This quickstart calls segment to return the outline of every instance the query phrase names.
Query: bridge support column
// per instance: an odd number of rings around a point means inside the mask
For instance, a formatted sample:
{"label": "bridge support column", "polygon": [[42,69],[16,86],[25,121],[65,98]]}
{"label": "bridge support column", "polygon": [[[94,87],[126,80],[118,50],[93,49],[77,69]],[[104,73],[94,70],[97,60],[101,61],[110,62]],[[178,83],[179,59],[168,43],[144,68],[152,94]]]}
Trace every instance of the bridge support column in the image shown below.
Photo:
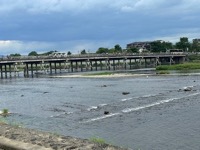
{"label": "bridge support column", "polygon": [[29,70],[28,63],[25,63],[24,72],[24,77],[29,77]]}
{"label": "bridge support column", "polygon": [[127,61],[126,57],[123,61],[125,62],[123,62],[124,64],[124,69],[126,70],[127,69],[127,65],[126,62],[127,64],[126,59]]}
{"label": "bridge support column", "polygon": [[37,63],[35,64],[36,68],[36,73],[37,75],[38,71]]}
{"label": "bridge support column", "polygon": [[80,65],[81,69],[81,72],[83,72],[83,63],[81,59],[81,67]]}
{"label": "bridge support column", "polygon": [[31,75],[33,78],[33,63],[31,63]]}
{"label": "bridge support column", "polygon": [[118,58],[118,71],[120,68],[120,60]]}
{"label": "bridge support column", "polygon": [[73,72],[73,62],[71,60],[70,63],[71,72]]}
{"label": "bridge support column", "polygon": [[10,65],[9,63],[9,69],[10,77],[12,77],[12,76],[11,63]]}
{"label": "bridge support column", "polygon": [[1,74],[1,78],[3,78],[3,68],[1,64],[0,68]]}
{"label": "bridge support column", "polygon": [[59,62],[59,66],[60,72],[61,74],[61,62]]}
{"label": "bridge support column", "polygon": [[93,71],[93,64],[91,60],[90,63],[90,70]]}
{"label": "bridge support column", "polygon": [[116,70],[115,65],[115,60],[113,58],[113,70]]}
{"label": "bridge support column", "polygon": [[103,65],[101,59],[100,62],[100,67],[102,71],[102,67]]}
{"label": "bridge support column", "polygon": [[7,79],[7,65],[4,65],[5,71],[5,76]]}
{"label": "bridge support column", "polygon": [[76,63],[75,67],[77,73],[78,70],[78,62],[76,60],[75,65]]}
{"label": "bridge support column", "polygon": [[98,63],[99,62],[95,61],[95,66],[97,72],[98,69]]}
{"label": "bridge support column", "polygon": [[109,58],[107,61],[108,69],[109,71],[111,69],[110,62]]}
{"label": "bridge support column", "polygon": [[54,62],[54,67],[55,73],[57,73],[57,69],[56,62]]}
{"label": "bridge support column", "polygon": [[52,63],[50,61],[49,66],[50,74],[52,74]]}
{"label": "bridge support column", "polygon": [[148,59],[144,58],[145,62],[145,68],[147,68],[147,60]]}

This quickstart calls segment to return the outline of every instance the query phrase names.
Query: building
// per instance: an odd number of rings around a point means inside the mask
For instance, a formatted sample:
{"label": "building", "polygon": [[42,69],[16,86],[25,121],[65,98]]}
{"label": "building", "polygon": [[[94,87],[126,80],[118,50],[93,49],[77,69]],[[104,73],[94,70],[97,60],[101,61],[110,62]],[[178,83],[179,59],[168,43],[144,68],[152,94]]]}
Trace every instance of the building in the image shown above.
{"label": "building", "polygon": [[200,39],[193,39],[193,43],[197,43],[200,44]]}
{"label": "building", "polygon": [[153,42],[149,41],[145,41],[147,42],[135,42],[127,44],[127,49],[135,48],[139,49],[139,52],[142,52],[147,50],[150,51],[151,49],[151,43]]}

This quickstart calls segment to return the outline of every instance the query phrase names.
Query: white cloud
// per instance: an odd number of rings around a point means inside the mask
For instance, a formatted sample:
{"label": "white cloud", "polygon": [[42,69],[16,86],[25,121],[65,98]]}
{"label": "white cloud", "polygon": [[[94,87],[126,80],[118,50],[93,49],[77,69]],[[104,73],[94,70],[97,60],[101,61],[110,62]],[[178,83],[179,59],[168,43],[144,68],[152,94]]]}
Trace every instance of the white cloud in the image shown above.
{"label": "white cloud", "polygon": [[0,55],[7,55],[15,53],[19,53],[23,55],[26,55],[32,51],[35,51],[39,53],[47,52],[52,50],[56,50],[61,52],[65,52],[67,53],[69,51],[73,53],[78,53],[82,50],[85,49],[86,51],[95,52],[100,47],[104,47],[111,48],[111,46],[114,47],[115,43],[116,45],[115,41],[99,41],[79,40],[71,41],[53,42],[40,42],[34,41],[30,42],[20,41],[5,41],[1,40],[0,43],[0,51],[1,51]]}
{"label": "white cloud", "polygon": [[1,35],[0,38],[0,51],[5,54],[8,54],[16,52],[23,53],[27,53],[33,50],[40,51],[58,50],[69,51],[76,53],[83,49],[94,51],[99,47],[112,47],[116,44],[125,45],[130,42],[137,41],[159,39],[163,38],[169,41],[178,41],[181,36],[187,36],[190,38],[199,38],[200,36],[196,33],[200,33],[198,20],[200,12],[199,8],[200,4],[200,0],[181,0],[177,1],[161,0],[0,0],[0,17],[1,21],[0,28]]}
{"label": "white cloud", "polygon": [[[76,12],[80,12],[88,10],[100,10],[104,11],[106,9],[113,9],[117,11],[126,11],[124,12],[141,11],[154,10],[154,11],[158,10],[158,12],[164,10],[171,10],[174,12],[180,12],[180,10],[189,12],[188,11],[192,12],[195,11],[199,11],[199,7],[200,1],[198,0],[189,0],[191,1],[185,0],[174,1],[164,0],[1,0],[0,3],[0,12],[9,12],[17,10],[25,10],[26,12],[33,13],[43,13],[60,12],[64,12],[68,11],[76,13]],[[167,12],[170,13],[171,11]]]}
{"label": "white cloud", "polygon": [[185,29],[174,29],[174,32],[171,34],[169,34],[161,36],[152,37],[151,40],[161,40],[168,41],[174,43],[179,41],[180,39],[180,37],[187,37],[191,43],[193,39],[198,38],[200,37],[200,28],[187,28]]}

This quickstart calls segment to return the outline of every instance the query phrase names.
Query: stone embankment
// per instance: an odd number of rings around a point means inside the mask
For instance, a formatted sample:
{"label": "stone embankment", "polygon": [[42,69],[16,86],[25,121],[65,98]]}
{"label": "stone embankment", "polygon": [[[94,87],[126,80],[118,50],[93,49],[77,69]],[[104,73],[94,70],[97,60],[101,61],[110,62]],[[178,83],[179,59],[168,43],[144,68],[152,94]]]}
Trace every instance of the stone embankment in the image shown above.
{"label": "stone embankment", "polygon": [[89,140],[82,139],[58,135],[45,132],[35,131],[37,130],[23,128],[19,127],[16,127],[5,124],[0,124],[0,150],[125,150],[125,149],[117,147],[107,144],[101,144],[89,141]]}

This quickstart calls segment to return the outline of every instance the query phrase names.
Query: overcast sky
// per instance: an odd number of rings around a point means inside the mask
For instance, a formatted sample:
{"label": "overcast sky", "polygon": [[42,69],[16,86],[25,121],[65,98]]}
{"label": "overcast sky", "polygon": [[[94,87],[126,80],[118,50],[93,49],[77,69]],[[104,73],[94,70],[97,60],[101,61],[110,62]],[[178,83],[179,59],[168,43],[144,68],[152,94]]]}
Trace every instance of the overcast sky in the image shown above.
{"label": "overcast sky", "polygon": [[200,0],[0,0],[0,55],[5,55],[13,53],[27,54],[33,50],[39,53],[46,52],[52,50],[57,50],[63,52],[71,51],[73,53],[77,53],[84,49],[91,52],[95,52],[100,47],[104,47],[111,48],[118,43],[124,49],[128,43],[139,41],[166,40],[172,42],[177,42],[180,37],[188,37],[191,41],[195,38],[200,38]]}

